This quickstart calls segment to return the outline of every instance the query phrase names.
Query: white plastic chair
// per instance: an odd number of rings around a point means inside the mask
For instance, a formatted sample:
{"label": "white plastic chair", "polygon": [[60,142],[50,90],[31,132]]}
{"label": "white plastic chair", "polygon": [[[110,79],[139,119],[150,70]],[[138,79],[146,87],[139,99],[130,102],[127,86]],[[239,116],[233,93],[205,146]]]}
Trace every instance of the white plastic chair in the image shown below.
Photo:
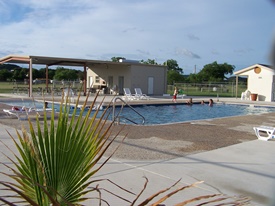
{"label": "white plastic chair", "polygon": [[114,85],[110,90],[110,94],[115,95],[117,95],[118,94],[117,89],[117,85]]}
{"label": "white plastic chair", "polygon": [[258,139],[261,140],[267,141],[271,139],[275,138],[274,131],[275,133],[275,128],[273,127],[265,126],[261,126],[259,127],[253,127],[253,128]]}
{"label": "white plastic chair", "polygon": [[[28,111],[18,110],[10,109],[12,110],[4,109],[3,108],[3,112],[8,116],[14,116],[18,118],[19,120],[22,119],[27,119],[28,117]],[[22,115],[26,116],[24,117],[26,118],[21,118]]]}
{"label": "white plastic chair", "polygon": [[44,111],[49,112],[53,111],[52,110],[52,108],[43,109],[39,109],[29,108],[30,109],[20,110],[13,110],[3,109],[3,111],[6,115],[11,117],[12,116],[17,117],[19,121],[20,120],[24,120],[28,119],[28,117],[32,115],[36,115],[40,116],[44,114]]}
{"label": "white plastic chair", "polygon": [[250,100],[250,98],[251,92],[248,90],[244,91],[246,92],[242,92],[241,96],[241,100]]}
{"label": "white plastic chair", "polygon": [[136,99],[135,95],[132,94],[129,88],[123,88],[124,92],[124,99],[129,100],[135,100]]}
{"label": "white plastic chair", "polygon": [[70,88],[65,88],[64,91],[64,96],[65,98],[69,97],[72,103],[74,102],[74,93],[72,89]]}
{"label": "white plastic chair", "polygon": [[143,94],[141,89],[139,88],[135,88],[135,95],[137,99],[145,99],[149,100],[151,98],[145,94]]}

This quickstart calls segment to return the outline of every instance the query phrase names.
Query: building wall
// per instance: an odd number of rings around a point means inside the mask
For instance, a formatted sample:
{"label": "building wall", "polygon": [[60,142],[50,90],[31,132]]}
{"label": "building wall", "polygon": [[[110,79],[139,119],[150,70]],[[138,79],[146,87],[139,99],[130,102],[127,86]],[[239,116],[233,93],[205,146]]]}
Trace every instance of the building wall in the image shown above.
{"label": "building wall", "polygon": [[247,84],[248,84],[247,88],[251,93],[255,93],[258,94],[258,101],[273,101],[273,81],[274,71],[267,69],[261,68],[261,72],[258,74],[254,72],[254,69],[252,69],[248,71],[241,74],[241,75],[248,76]]}
{"label": "building wall", "polygon": [[[130,90],[134,92],[134,88],[141,88],[142,92],[149,95],[155,94],[153,95],[161,95],[165,93],[166,93],[167,79],[167,71],[166,67],[162,66],[152,65],[139,64],[141,65],[132,65],[131,68],[132,77]],[[152,83],[153,83],[149,89],[149,77],[152,81]]]}
{"label": "building wall", "polygon": [[[89,80],[92,76],[94,80],[96,76],[98,76],[103,80],[106,82],[106,87],[109,89],[114,87],[115,84],[119,89],[119,86],[121,86],[120,91],[118,92],[123,93],[123,90],[121,90],[122,87],[129,84],[129,80],[131,75],[129,67],[124,65],[114,65],[112,64],[108,65],[104,64],[100,64],[89,68],[87,71],[87,88],[88,88],[90,84]],[[123,78],[124,80],[124,84],[125,85],[119,85],[119,78]],[[98,84],[94,83],[94,85],[96,88]]]}
{"label": "building wall", "polygon": [[[162,66],[153,65],[137,64],[126,64],[122,63],[120,64],[101,64],[90,66],[87,72],[87,88],[89,88],[91,83],[90,82],[90,77],[93,77],[94,81],[95,81],[96,76],[99,76],[102,81],[106,82],[106,87],[108,87],[108,92],[115,84],[118,88],[119,94],[123,94],[123,87],[130,88],[131,92],[134,93],[134,88],[141,88],[143,93],[148,94],[148,78],[154,79],[153,84],[153,90],[152,95],[161,95],[166,92],[166,88],[167,76],[166,67]],[[97,88],[99,84],[93,83],[94,87]],[[108,81],[112,78],[112,82]]]}

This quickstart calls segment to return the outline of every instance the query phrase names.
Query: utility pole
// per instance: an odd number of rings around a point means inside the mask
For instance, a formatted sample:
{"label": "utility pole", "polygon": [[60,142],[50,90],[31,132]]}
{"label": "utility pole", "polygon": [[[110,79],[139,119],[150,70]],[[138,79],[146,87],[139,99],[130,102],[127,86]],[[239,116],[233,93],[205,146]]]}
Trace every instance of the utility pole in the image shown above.
{"label": "utility pole", "polygon": [[[196,75],[196,64],[194,67],[194,74]],[[195,87],[196,85],[196,76],[195,77]]]}

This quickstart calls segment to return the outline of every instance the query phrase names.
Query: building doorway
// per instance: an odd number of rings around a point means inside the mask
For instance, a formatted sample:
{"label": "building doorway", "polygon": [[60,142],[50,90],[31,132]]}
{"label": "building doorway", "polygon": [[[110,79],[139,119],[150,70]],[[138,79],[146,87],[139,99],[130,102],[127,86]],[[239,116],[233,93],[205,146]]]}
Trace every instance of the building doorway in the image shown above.
{"label": "building doorway", "polygon": [[152,95],[154,92],[154,77],[148,77],[148,95]]}
{"label": "building doorway", "polygon": [[123,93],[124,83],[124,76],[119,76],[118,79],[118,84],[119,94],[123,94],[124,92]]}
{"label": "building doorway", "polygon": [[89,84],[88,88],[92,88],[93,84],[93,76],[91,76],[89,77],[89,81],[88,86]]}

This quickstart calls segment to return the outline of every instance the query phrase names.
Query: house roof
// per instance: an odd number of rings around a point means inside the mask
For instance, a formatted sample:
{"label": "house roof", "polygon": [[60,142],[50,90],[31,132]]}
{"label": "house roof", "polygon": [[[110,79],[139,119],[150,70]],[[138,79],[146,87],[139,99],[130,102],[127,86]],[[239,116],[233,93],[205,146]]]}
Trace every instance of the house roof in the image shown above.
{"label": "house roof", "polygon": [[272,72],[275,72],[270,65],[260,64],[254,64],[254,65],[247,67],[238,71],[234,72],[234,75],[241,75],[246,72],[255,68],[258,67],[268,70]]}

